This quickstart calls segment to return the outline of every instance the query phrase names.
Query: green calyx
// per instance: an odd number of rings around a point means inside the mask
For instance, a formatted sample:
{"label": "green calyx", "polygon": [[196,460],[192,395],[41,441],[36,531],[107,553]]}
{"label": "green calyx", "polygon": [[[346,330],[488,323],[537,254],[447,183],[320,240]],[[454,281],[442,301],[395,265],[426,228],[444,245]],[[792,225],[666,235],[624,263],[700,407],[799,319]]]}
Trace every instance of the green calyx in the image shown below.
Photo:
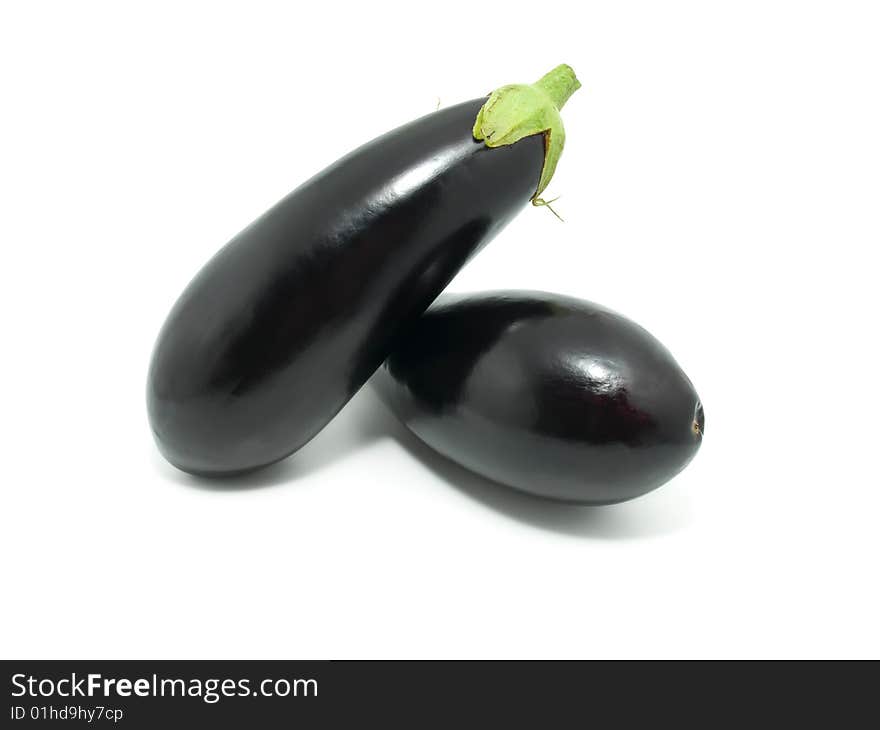
{"label": "green calyx", "polygon": [[473,129],[474,138],[493,148],[512,144],[528,136],[543,134],[545,139],[545,158],[538,187],[532,198],[533,205],[547,205],[539,196],[551,180],[564,147],[565,134],[560,111],[567,100],[581,85],[570,66],[563,64],[555,68],[532,85],[522,84],[504,86],[492,92],[478,113]]}

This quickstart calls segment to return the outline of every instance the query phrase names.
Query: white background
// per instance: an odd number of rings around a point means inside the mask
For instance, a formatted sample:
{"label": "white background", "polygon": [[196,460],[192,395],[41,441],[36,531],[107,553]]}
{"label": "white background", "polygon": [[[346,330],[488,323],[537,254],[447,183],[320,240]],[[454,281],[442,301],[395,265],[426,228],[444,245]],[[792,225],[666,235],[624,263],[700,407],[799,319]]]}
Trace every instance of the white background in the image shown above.
{"label": "white background", "polygon": [[[877,247],[880,242],[880,26],[876,2],[464,3],[436,3],[4,3],[0,16],[0,244],[2,248],[2,450],[0,655],[9,658],[661,657],[879,657],[880,645],[877,345]],[[504,83],[533,80],[560,61],[573,65],[584,85],[564,110],[569,145],[547,195],[561,194],[562,225],[546,210],[529,208],[454,281],[453,289],[538,288],[578,295],[617,309],[647,327],[670,348],[700,391],[708,415],[703,449],[683,475],[645,498],[611,508],[564,507],[508,492],[425,454],[365,390],[308,447],[277,467],[220,488],[197,482],[165,464],[152,443],[144,408],[145,375],[154,338],[176,295],[218,247],[288,191],[353,147],[436,106],[479,96]]]}

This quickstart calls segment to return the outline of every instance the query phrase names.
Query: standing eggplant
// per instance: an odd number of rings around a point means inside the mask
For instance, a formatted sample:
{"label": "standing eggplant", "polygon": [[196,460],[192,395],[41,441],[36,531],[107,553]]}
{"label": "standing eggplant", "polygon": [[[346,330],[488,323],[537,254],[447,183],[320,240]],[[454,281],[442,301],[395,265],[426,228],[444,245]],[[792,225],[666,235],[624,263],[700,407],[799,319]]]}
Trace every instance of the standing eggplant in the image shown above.
{"label": "standing eggplant", "polygon": [[564,135],[559,110],[580,84],[569,66],[556,67],[534,85],[504,86],[488,96],[441,110],[399,128],[359,148],[300,186],[230,241],[199,272],[174,305],[158,337],[148,374],[147,403],[152,432],[163,455],[179,469],[202,475],[235,474],[268,465],[298,450],[330,421],[390,353],[392,339],[425,310],[467,260],[489,240],[530,200],[537,205],[562,150]]}
{"label": "standing eggplant", "polygon": [[544,497],[587,504],[609,504],[635,498],[665,483],[688,464],[701,444],[704,425],[703,407],[690,381],[665,348],[645,330],[620,315],[590,303],[557,295],[534,292],[498,292],[464,297],[443,296],[396,344],[394,352],[372,381],[381,398],[414,434],[439,453],[492,480]]}

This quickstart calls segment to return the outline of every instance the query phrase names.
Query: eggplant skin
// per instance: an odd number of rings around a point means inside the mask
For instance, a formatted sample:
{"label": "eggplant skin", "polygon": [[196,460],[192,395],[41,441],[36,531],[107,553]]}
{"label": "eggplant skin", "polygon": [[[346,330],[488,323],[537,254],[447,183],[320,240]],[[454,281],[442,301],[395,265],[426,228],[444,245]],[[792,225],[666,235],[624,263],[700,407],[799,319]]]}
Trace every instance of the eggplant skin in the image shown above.
{"label": "eggplant skin", "polygon": [[171,463],[187,472],[212,476],[236,474],[273,463],[296,451],[323,428],[375,371],[390,352],[392,339],[428,307],[469,257],[497,233],[528,202],[537,188],[544,160],[544,135],[529,136],[507,147],[490,148],[472,138],[472,126],[484,99],[477,99],[432,113],[365,144],[303,184],[236,236],[205,265],[176,302],[158,336],[148,374],[147,395],[148,416],[158,448]]}
{"label": "eggplant skin", "polygon": [[542,292],[503,291],[474,295],[441,297],[396,344],[393,352],[371,382],[381,399],[420,440],[449,459],[494,481],[543,497],[585,504],[611,504],[638,497],[665,483],[688,464],[701,445],[704,424],[703,408],[691,382],[663,345],[637,324],[616,313],[589,302]]}

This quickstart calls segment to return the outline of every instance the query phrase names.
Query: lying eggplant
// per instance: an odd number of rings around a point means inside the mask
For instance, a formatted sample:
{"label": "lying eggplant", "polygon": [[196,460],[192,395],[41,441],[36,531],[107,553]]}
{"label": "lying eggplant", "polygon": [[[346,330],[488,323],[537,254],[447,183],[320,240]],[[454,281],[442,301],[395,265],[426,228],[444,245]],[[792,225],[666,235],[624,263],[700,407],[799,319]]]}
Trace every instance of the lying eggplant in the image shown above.
{"label": "lying eggplant", "polygon": [[490,479],[542,497],[589,504],[610,504],[638,497],[668,481],[688,464],[701,445],[704,423],[703,408],[690,381],[666,349],[644,329],[620,315],[588,302],[540,292],[500,292],[469,296],[444,296],[396,343],[395,350],[371,382],[384,402],[419,439],[444,456]]}
{"label": "lying eggplant", "polygon": [[[163,455],[181,470],[204,475],[234,474],[267,465],[295,452],[323,428],[380,365],[390,352],[392,339],[425,310],[469,258],[492,237],[530,200],[537,205],[561,152],[565,136],[558,110],[580,85],[570,67],[560,65],[535,84],[502,87],[489,96],[432,113],[364,145],[303,184],[230,241],[203,268],[178,299],[159,334],[148,375],[147,392],[148,413],[154,437]],[[313,129],[303,139],[314,143]]]}

